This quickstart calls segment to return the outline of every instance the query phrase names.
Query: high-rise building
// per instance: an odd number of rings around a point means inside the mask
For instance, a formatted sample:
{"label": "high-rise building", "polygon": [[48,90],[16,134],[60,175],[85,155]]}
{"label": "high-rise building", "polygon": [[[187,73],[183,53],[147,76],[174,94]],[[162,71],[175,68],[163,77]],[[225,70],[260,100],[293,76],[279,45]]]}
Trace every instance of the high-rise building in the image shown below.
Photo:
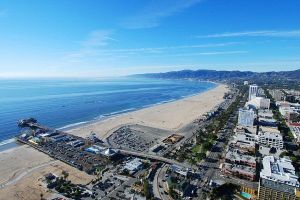
{"label": "high-rise building", "polygon": [[249,109],[251,110],[245,109],[239,109],[238,121],[238,125],[245,126],[247,126],[252,127],[254,123],[255,114],[253,110]]}
{"label": "high-rise building", "polygon": [[280,200],[284,199],[289,200],[300,200],[300,185],[298,181],[298,177],[295,173],[295,169],[292,164],[292,161],[287,157],[281,158],[277,158],[273,156],[265,156],[262,161],[263,165],[263,168],[260,173],[259,189],[258,193],[259,193],[258,199],[263,200]]}
{"label": "high-rise building", "polygon": [[258,86],[256,85],[250,85],[249,88],[249,98],[248,96],[249,101],[256,97],[258,92]]}

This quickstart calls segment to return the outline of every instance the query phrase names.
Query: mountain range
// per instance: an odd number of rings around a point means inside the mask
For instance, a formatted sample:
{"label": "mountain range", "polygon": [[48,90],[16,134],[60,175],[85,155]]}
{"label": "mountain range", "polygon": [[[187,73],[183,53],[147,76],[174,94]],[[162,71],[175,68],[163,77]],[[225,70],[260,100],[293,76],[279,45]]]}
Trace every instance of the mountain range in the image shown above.
{"label": "mountain range", "polygon": [[300,84],[300,69],[292,71],[281,71],[277,72],[273,71],[269,72],[263,72],[241,71],[228,71],[206,70],[191,70],[173,71],[161,73],[138,74],[132,76],[139,77],[157,78],[178,79],[193,79],[209,81],[230,82],[237,82],[248,81],[257,83],[262,84],[274,83],[281,84]]}

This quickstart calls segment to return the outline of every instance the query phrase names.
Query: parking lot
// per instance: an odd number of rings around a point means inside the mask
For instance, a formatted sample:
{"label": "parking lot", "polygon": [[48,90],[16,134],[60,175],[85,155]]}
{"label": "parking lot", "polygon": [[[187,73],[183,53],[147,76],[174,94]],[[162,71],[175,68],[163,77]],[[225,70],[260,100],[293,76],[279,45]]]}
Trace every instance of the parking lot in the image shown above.
{"label": "parking lot", "polygon": [[153,146],[158,144],[161,139],[170,134],[170,132],[163,130],[158,129],[139,125],[128,125],[120,128],[115,131],[114,132],[107,140],[110,145],[116,148],[135,151],[142,152],[148,151]]}

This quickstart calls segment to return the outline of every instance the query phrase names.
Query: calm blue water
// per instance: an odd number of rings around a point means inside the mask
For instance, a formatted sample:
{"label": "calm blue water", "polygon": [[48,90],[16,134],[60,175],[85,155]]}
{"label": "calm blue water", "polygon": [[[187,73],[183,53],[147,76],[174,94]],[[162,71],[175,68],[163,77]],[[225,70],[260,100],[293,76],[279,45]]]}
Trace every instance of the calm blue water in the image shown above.
{"label": "calm blue water", "polygon": [[41,123],[54,128],[68,127],[70,125],[78,124],[92,120],[104,118],[113,115],[138,109],[159,103],[175,100],[187,96],[214,88],[216,85],[212,83],[204,82],[164,80],[148,79],[126,78],[120,78],[116,79],[92,79],[86,80],[82,79],[72,80],[0,80],[0,144],[4,144],[11,138],[18,134],[19,130],[16,123],[19,119],[23,118],[34,117]]}

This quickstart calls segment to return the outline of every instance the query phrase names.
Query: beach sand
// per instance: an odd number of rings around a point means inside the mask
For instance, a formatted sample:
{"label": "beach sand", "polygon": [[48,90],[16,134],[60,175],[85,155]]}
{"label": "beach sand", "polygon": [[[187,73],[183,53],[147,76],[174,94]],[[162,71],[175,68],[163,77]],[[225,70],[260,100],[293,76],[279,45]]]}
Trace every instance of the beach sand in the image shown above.
{"label": "beach sand", "polygon": [[223,101],[224,93],[228,91],[227,86],[223,85],[219,85],[213,89],[203,93],[172,102],[166,103],[132,112],[123,114],[90,124],[81,126],[77,128],[69,130],[68,132],[75,135],[86,137],[92,132],[96,133],[97,136],[102,139],[106,138],[115,130],[121,126],[127,124],[138,124],[167,130],[175,132],[187,124],[190,123],[212,109]]}
{"label": "beach sand", "polygon": [[[85,137],[93,131],[102,139],[108,137],[114,130],[123,125],[128,124],[139,124],[172,131],[176,132],[182,127],[200,117],[223,101],[223,94],[229,90],[226,85],[219,85],[215,88],[203,93],[176,101],[163,104],[151,107],[109,118],[105,120],[97,122],[69,130],[69,133]],[[93,177],[84,173],[59,161],[55,161],[48,156],[34,149],[27,146],[22,146],[5,151],[0,152],[0,200],[5,199],[40,199],[40,192],[47,196],[50,195],[42,185],[41,178],[47,173],[51,172],[59,175],[64,169],[70,173],[70,179],[78,183],[88,183]]]}
{"label": "beach sand", "polygon": [[87,174],[58,160],[55,160],[44,154],[28,146],[23,145],[19,147],[12,149],[6,151],[0,152],[0,200],[26,199],[40,199],[41,192],[45,198],[54,195],[49,192],[43,183],[42,180],[45,174],[52,173],[56,175],[61,176],[63,170],[67,171],[69,174],[68,180],[70,180],[74,183],[78,183],[85,184],[91,181],[95,177]]}

